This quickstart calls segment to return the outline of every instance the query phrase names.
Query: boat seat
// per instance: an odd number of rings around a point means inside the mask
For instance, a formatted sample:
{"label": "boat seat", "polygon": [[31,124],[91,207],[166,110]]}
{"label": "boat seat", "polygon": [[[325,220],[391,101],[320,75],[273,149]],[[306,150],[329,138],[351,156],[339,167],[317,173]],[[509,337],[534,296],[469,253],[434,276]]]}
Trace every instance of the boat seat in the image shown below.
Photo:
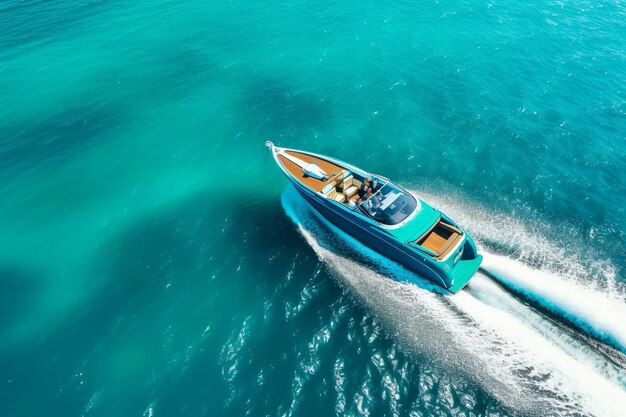
{"label": "boat seat", "polygon": [[334,183],[332,187],[325,195],[327,198],[332,199],[340,203],[342,203],[346,200],[346,196],[342,193],[338,193],[334,187]]}
{"label": "boat seat", "polygon": [[333,181],[332,181],[326,185],[321,191],[322,194],[326,196],[333,190],[335,189],[336,183]]}
{"label": "boat seat", "polygon": [[355,195],[358,191],[361,185],[361,182],[357,180],[351,175],[350,176],[344,179],[342,184],[345,196],[349,199]]}

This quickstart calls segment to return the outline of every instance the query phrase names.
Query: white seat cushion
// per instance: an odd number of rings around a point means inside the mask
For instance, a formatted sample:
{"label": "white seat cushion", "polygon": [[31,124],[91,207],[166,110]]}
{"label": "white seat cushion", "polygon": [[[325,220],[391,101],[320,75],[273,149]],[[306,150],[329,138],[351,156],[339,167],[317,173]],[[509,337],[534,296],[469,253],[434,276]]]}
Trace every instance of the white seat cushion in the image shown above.
{"label": "white seat cushion", "polygon": [[346,199],[344,194],[339,193],[335,193],[337,194],[334,196],[335,201],[340,202],[338,203],[343,203],[345,200]]}
{"label": "white seat cushion", "polygon": [[327,184],[322,190],[321,193],[325,195],[328,195],[331,190],[334,189],[335,185],[335,184],[331,182],[332,183]]}
{"label": "white seat cushion", "polygon": [[345,194],[347,198],[349,198],[353,196],[357,193],[358,189],[359,188],[354,185],[350,185],[347,189],[344,189],[344,194]]}

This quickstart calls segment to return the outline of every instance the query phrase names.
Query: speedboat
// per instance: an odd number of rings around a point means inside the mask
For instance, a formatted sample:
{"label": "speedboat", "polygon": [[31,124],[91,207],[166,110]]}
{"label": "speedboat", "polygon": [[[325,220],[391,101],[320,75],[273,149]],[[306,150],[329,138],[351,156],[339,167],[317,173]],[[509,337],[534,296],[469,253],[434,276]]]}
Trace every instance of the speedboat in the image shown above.
{"label": "speedboat", "polygon": [[455,294],[464,287],[479,268],[482,260],[471,237],[446,215],[383,176],[371,173],[339,160],[326,156],[299,150],[278,147],[268,140],[266,144],[278,166],[300,194],[321,216],[377,252],[397,262],[448,291]]}

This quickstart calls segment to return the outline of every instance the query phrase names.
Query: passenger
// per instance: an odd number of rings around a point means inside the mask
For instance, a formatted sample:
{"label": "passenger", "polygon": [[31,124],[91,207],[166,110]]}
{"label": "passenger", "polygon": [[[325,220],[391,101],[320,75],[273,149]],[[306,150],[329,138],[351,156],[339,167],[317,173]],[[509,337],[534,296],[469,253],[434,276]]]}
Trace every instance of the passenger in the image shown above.
{"label": "passenger", "polygon": [[373,192],[372,181],[370,177],[369,177],[364,180],[358,193],[361,198],[363,198],[367,196],[368,192]]}
{"label": "passenger", "polygon": [[380,207],[381,203],[380,196],[373,191],[373,189],[370,189],[367,193],[366,197],[365,198],[368,203],[369,207],[374,210],[376,210]]}
{"label": "passenger", "polygon": [[364,205],[367,210],[371,211],[375,211],[378,205],[379,204],[376,204],[375,198],[371,198],[374,194],[372,190],[368,189],[367,193],[363,196],[363,200],[365,201]]}

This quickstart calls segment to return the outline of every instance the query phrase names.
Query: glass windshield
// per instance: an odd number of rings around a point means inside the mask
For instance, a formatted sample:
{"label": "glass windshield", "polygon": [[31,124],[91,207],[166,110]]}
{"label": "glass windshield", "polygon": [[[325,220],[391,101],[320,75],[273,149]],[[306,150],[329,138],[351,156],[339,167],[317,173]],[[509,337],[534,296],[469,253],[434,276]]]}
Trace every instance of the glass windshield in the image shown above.
{"label": "glass windshield", "polygon": [[413,196],[389,182],[388,182],[368,197],[364,198],[364,202],[359,205],[361,211],[362,211],[378,222],[387,225],[395,225],[403,221],[414,211],[417,206],[417,201]]}

